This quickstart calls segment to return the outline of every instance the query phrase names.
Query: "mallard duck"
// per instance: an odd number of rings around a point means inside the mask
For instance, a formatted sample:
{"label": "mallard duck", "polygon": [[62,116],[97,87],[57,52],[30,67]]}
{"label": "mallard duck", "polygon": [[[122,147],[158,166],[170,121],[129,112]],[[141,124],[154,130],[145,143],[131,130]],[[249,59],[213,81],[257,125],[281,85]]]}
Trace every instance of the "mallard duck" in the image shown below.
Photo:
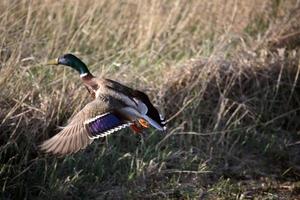
{"label": "mallard duck", "polygon": [[93,96],[93,100],[89,103],[70,120],[66,127],[65,127],[57,134],[51,138],[43,142],[40,146],[42,150],[48,153],[59,154],[63,155],[66,154],[74,153],[84,148],[96,138],[103,137],[126,127],[131,127],[135,132],[139,132],[151,126],[160,131],[165,131],[165,122],[146,94],[138,90],[134,90],[115,81],[103,78],[98,78],[91,74],[86,65],[78,58],[71,54],[66,54],[48,62],[49,65],[63,65],[68,66],[76,70],[79,74],[83,83],[89,92]]}

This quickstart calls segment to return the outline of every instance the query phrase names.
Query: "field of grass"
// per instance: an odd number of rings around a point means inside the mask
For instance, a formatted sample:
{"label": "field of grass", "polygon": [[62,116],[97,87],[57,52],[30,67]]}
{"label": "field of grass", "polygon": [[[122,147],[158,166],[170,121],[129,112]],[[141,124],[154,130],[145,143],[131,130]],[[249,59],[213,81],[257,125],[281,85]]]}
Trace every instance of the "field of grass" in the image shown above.
{"label": "field of grass", "polygon": [[[256,0],[250,1],[222,0],[173,0],[152,1],[132,0],[86,0],[37,1],[31,0],[0,0],[0,195],[0,199],[300,199],[300,0]],[[44,66],[45,61],[71,51],[86,62],[93,73],[113,79],[146,92],[168,120],[168,130],[164,135],[150,128],[142,135],[132,134],[130,130],[124,130],[94,142],[88,148],[70,156],[58,157],[43,154],[38,148],[38,144],[59,132],[59,126],[65,125],[69,117],[76,113],[91,99],[76,73],[69,68]]]}

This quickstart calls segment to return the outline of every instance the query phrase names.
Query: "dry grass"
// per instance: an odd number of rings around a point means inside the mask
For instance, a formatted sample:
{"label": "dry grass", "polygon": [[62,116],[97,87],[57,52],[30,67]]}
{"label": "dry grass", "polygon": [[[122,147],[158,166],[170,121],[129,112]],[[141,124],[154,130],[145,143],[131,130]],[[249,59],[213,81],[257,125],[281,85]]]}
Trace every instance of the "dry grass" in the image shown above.
{"label": "dry grass", "polygon": [[[0,73],[0,161],[0,173],[1,199],[48,198],[80,199],[85,198],[132,199],[147,198],[194,199],[198,198],[219,199],[243,199],[247,198],[270,199],[286,199],[299,197],[300,152],[299,143],[300,98],[299,93],[299,48],[300,44],[299,1],[264,0],[258,1],[215,0],[211,1],[118,1],[76,0],[55,1],[5,0],[0,2]],[[58,126],[63,125],[70,116],[80,110],[90,99],[84,88],[78,80],[77,74],[65,67],[45,67],[41,63],[66,52],[73,52],[80,56],[96,74],[110,77],[137,88],[144,89],[169,118],[169,130],[165,136],[151,130],[142,138],[125,131],[94,143],[86,150],[64,158],[57,158],[39,153],[37,146],[41,141],[55,134]]]}

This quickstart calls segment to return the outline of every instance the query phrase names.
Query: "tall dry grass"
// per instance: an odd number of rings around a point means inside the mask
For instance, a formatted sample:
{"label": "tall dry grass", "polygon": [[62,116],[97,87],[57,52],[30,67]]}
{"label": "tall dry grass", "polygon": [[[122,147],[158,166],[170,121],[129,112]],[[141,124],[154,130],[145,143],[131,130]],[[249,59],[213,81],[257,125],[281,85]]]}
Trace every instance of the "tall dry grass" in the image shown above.
{"label": "tall dry grass", "polygon": [[[1,65],[0,88],[0,141],[0,175],[1,197],[5,199],[28,198],[112,198],[196,198],[200,197],[225,199],[253,193],[259,198],[267,198],[265,190],[275,197],[293,198],[299,194],[299,186],[293,186],[299,177],[299,88],[299,1],[293,0],[286,1],[258,0],[252,1],[220,0],[206,1],[109,1],[87,0],[58,1],[2,0],[0,4],[0,61]],[[41,141],[55,134],[58,126],[65,124],[69,117],[80,110],[90,99],[75,72],[63,67],[47,67],[42,65],[46,60],[67,52],[73,52],[83,59],[97,75],[110,77],[137,88],[145,90],[166,115],[169,120],[169,130],[165,136],[152,131],[142,138],[125,131],[96,142],[86,150],[65,158],[57,158],[39,153],[37,146]],[[259,184],[263,178],[269,187],[244,187],[234,183],[248,180],[258,180]],[[291,189],[282,191],[282,181],[288,182]]]}

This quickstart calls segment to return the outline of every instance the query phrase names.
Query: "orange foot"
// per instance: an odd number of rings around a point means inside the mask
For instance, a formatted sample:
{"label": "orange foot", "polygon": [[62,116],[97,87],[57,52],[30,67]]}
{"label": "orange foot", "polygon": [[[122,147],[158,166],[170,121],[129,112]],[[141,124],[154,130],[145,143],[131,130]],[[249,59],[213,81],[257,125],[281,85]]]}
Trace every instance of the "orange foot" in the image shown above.
{"label": "orange foot", "polygon": [[138,119],[135,123],[130,126],[130,127],[134,132],[135,133],[141,133],[143,129],[148,128],[149,128],[149,124],[146,120],[142,119]]}
{"label": "orange foot", "polygon": [[138,127],[135,123],[130,126],[130,127],[134,132],[135,133],[141,133],[142,129],[143,128]]}
{"label": "orange foot", "polygon": [[149,128],[149,124],[146,120],[142,119],[138,119],[138,121],[142,127],[147,128]]}

